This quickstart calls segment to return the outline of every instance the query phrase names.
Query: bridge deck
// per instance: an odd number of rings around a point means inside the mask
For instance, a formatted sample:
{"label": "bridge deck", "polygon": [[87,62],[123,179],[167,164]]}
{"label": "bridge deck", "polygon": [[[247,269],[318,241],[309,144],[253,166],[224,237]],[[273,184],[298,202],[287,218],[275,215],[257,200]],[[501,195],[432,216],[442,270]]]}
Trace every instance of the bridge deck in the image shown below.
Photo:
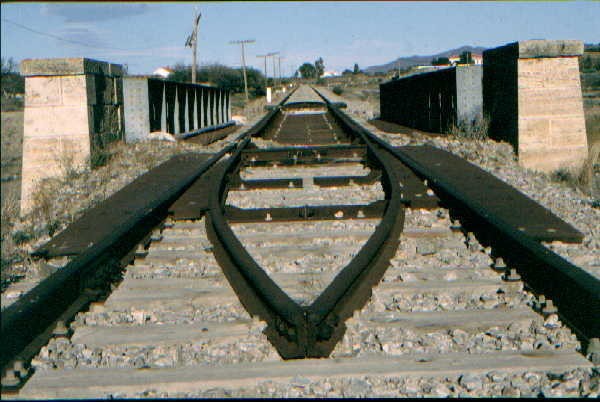
{"label": "bridge deck", "polygon": [[583,234],[542,206],[513,187],[505,183],[489,173],[468,162],[463,159],[448,152],[431,146],[402,146],[395,149],[421,166],[426,166],[430,173],[455,188],[462,194],[484,207],[488,213],[517,228],[534,239],[540,241],[559,241],[575,243],[580,243],[583,239]]}
{"label": "bridge deck", "polygon": [[202,165],[207,163],[212,154],[186,154],[178,155],[147,172],[101,203],[85,212],[80,218],[36,251],[35,254],[49,258],[61,256],[77,255],[106,238],[117,228],[136,216],[142,216],[147,213],[148,208],[160,201],[169,190],[203,169]]}

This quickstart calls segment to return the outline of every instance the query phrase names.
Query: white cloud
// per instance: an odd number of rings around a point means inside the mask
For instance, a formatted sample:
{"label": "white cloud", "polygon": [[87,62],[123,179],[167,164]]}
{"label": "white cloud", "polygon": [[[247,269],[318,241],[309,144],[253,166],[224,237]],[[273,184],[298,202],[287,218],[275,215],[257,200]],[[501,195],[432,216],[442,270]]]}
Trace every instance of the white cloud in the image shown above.
{"label": "white cloud", "polygon": [[66,22],[94,22],[120,18],[130,17],[143,14],[149,11],[150,5],[137,3],[123,4],[108,3],[100,4],[99,3],[93,4],[54,4],[43,4],[41,10],[42,15],[57,16],[64,18]]}

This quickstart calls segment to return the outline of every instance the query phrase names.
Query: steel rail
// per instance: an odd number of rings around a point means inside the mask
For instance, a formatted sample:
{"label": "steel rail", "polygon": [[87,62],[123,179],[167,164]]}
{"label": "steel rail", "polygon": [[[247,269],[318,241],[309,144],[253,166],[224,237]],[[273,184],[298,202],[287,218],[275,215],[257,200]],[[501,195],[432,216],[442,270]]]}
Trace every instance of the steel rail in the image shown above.
{"label": "steel rail", "polygon": [[[236,148],[234,143],[224,148],[198,167],[193,174],[177,182],[173,183],[152,203],[139,210],[128,218],[107,237],[87,249],[73,259],[65,266],[41,281],[38,285],[2,311],[1,326],[0,365],[4,374],[16,360],[27,361],[33,356],[23,356],[33,352],[28,347],[34,340],[39,343],[38,335],[45,332],[80,296],[87,289],[101,289],[104,293],[109,284],[120,271],[120,260],[147,237],[149,233],[167,217],[168,207],[207,170],[227,153]],[[241,135],[235,140],[238,141],[245,135]]]}
{"label": "steel rail", "polygon": [[[499,216],[493,214],[481,203],[465,196],[442,176],[435,174],[429,168],[401,150],[394,147],[342,115],[335,112],[336,108],[332,107],[335,116],[366,136],[400,160],[422,178],[427,179],[428,185],[460,215],[462,224],[478,235],[481,241],[493,245],[495,255],[500,256],[508,263],[515,267],[526,283],[538,293],[553,301],[558,308],[559,315],[574,331],[586,346],[593,338],[600,338],[600,281],[589,273],[560,256],[504,220]],[[331,103],[316,90],[329,105]]]}
{"label": "steel rail", "polygon": [[[368,159],[383,169],[382,182],[388,202],[381,221],[369,239],[350,263],[344,267],[319,297],[309,307],[301,307],[288,296],[265,272],[254,260],[234,234],[225,217],[224,206],[229,184],[226,177],[239,169],[242,154],[249,142],[242,143],[228,161],[229,166],[223,170],[218,186],[212,193],[206,222],[209,238],[215,247],[215,254],[231,284],[250,313],[258,316],[267,322],[268,326],[265,332],[282,357],[287,358],[327,357],[345,331],[345,320],[370,297],[372,286],[380,280],[398,244],[398,239],[404,223],[404,213],[398,181],[392,169],[367,137],[356,132],[356,140],[366,144]],[[254,135],[260,135],[270,122],[265,118],[260,126],[254,131]],[[275,111],[267,117],[274,120]]]}

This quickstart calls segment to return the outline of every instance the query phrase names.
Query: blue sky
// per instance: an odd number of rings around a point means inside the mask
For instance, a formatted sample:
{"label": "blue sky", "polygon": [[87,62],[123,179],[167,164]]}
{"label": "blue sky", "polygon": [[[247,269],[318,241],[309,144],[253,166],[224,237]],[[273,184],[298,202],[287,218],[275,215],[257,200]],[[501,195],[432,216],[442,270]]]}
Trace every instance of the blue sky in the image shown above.
{"label": "blue sky", "polygon": [[[578,39],[587,42],[600,43],[600,2],[278,2],[236,2],[70,3],[1,3],[1,57],[12,57],[18,61],[27,58],[86,57],[128,65],[130,74],[150,74],[155,68],[180,62],[191,63],[191,50],[183,45],[191,30],[194,8],[202,12],[198,49],[199,64],[218,62],[233,66],[241,65],[239,46],[228,44],[231,39],[255,39],[256,43],[247,46],[247,63],[263,70],[263,61],[255,56],[279,50],[283,58],[281,71],[287,76],[303,62],[324,58],[326,69],[341,71],[357,63],[362,67],[389,62],[401,56],[432,54],[464,45],[492,47],[518,40],[533,39]],[[41,35],[27,30],[13,23],[47,34]],[[58,40],[46,35],[51,35],[82,44]]]}

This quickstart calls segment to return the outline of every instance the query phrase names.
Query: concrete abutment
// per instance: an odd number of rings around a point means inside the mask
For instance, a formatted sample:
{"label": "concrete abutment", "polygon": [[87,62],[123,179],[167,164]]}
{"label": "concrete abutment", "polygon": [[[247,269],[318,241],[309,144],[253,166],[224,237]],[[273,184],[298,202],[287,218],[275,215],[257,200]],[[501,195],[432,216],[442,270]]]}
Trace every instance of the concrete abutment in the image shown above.
{"label": "concrete abutment", "polygon": [[31,211],[34,194],[41,179],[63,175],[70,170],[89,167],[92,160],[109,139],[122,138],[123,128],[122,66],[84,58],[71,58],[67,59],[24,59],[21,64],[21,73],[25,78],[25,99],[21,197],[21,215]]}
{"label": "concrete abutment", "polygon": [[381,119],[426,131],[449,132],[454,124],[464,127],[484,117],[482,123],[488,125],[488,135],[493,139],[510,143],[514,148],[521,166],[538,171],[549,172],[560,169],[579,170],[585,162],[588,151],[578,59],[583,54],[583,42],[575,40],[529,40],[512,43],[485,51],[483,55],[483,66],[459,66],[410,76],[385,83],[380,85]]}
{"label": "concrete abutment", "polygon": [[512,144],[518,156],[519,164],[526,168],[547,172],[563,168],[577,170],[581,168],[587,156],[588,151],[578,58],[583,52],[583,42],[574,40],[527,40],[513,43],[485,51],[483,55],[483,97],[484,112],[490,116],[490,138],[506,141]]}
{"label": "concrete abutment", "polygon": [[62,59],[28,59],[21,62],[21,73],[25,78],[26,93],[25,99],[22,176],[20,209],[22,215],[29,213],[34,206],[34,196],[42,179],[63,176],[71,171],[90,168],[95,159],[109,140],[120,139],[131,142],[149,139],[149,134],[154,131],[166,132],[181,137],[192,135],[213,129],[231,121],[231,103],[229,91],[209,86],[169,81],[150,77],[125,76],[121,65],[84,58]]}

